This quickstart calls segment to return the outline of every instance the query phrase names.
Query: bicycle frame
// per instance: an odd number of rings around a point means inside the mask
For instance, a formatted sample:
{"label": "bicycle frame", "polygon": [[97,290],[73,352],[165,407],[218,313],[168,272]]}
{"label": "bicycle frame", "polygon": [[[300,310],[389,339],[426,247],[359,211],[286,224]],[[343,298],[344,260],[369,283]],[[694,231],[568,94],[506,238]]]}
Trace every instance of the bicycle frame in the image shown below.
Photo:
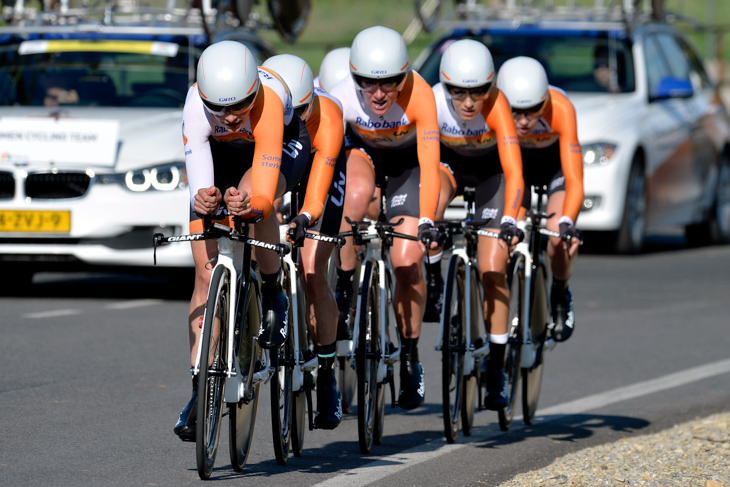
{"label": "bicycle frame", "polygon": [[[397,349],[389,353],[386,340],[389,335],[388,331],[390,322],[390,307],[388,303],[388,296],[391,291],[386,281],[392,282],[392,273],[392,269],[389,263],[386,263],[387,255],[384,257],[380,238],[388,238],[383,229],[378,227],[378,222],[372,221],[364,232],[354,236],[355,244],[365,246],[365,255],[361,265],[371,262],[376,269],[378,274],[379,299],[378,307],[381,326],[380,341],[380,348],[383,352],[383,356],[378,358],[377,381],[381,382],[385,380],[387,373],[387,367],[399,361],[401,352],[400,335],[398,334],[399,343]],[[349,360],[354,358],[354,351],[358,347],[359,324],[363,310],[361,306],[357,306],[353,331],[353,344],[347,356]],[[364,279],[364,274],[360,272],[360,276],[357,289],[361,289]]]}

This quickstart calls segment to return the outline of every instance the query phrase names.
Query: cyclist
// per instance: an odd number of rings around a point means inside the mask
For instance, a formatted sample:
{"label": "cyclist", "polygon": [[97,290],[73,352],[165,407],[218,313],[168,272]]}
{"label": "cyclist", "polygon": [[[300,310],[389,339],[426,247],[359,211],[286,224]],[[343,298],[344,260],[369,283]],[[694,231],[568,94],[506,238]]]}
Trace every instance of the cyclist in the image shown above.
{"label": "cyclist", "polygon": [[[490,353],[487,366],[487,389],[485,401],[487,409],[498,410],[507,405],[506,377],[504,371],[505,350],[508,339],[509,292],[506,281],[510,247],[518,243],[520,231],[515,226],[524,191],[520,150],[509,104],[505,97],[495,85],[495,70],[491,54],[485,45],[475,40],[465,39],[452,43],[442,55],[439,72],[440,82],[433,87],[437,105],[439,126],[441,134],[442,188],[438,217],[442,218],[446,207],[450,201],[467,187],[475,189],[476,219],[488,221],[484,227],[499,230],[501,240],[479,236],[477,254],[484,297],[483,310],[490,343]],[[443,289],[440,265],[441,254],[431,257],[432,291],[429,296],[440,295]]]}
{"label": "cyclist", "polygon": [[[396,32],[386,27],[376,26],[364,30],[355,37],[349,57],[351,74],[334,87],[331,93],[342,102],[345,120],[347,124],[345,141],[348,152],[347,169],[348,190],[345,199],[344,214],[353,220],[362,220],[374,193],[377,177],[380,181],[387,176],[386,209],[389,220],[405,219],[398,231],[418,236],[418,242],[396,238],[390,252],[395,275],[393,303],[402,346],[399,406],[405,409],[413,409],[423,404],[425,395],[424,372],[418,356],[418,347],[426,288],[421,267],[421,261],[425,251],[424,241],[430,241],[432,249],[440,245],[441,235],[433,225],[440,191],[439,160],[439,140],[435,101],[430,87],[422,77],[409,69],[409,58],[403,38]],[[356,256],[350,240],[341,252],[341,267],[338,271],[337,293],[340,310],[351,308],[352,285]],[[343,220],[342,231],[350,228]]]}
{"label": "cyclist", "polygon": [[[560,233],[560,238],[549,237],[548,251],[553,275],[551,294],[552,320],[550,327],[551,336],[558,342],[568,340],[574,329],[573,297],[568,282],[582,239],[581,231],[574,226],[583,200],[583,166],[581,149],[577,136],[577,125],[575,109],[562,90],[549,86],[545,70],[537,60],[526,57],[516,57],[505,62],[500,70],[497,84],[510,102],[523,157],[523,171],[526,189],[533,185],[548,185],[548,199],[547,214],[553,216],[547,220],[547,228]],[[530,208],[530,192],[526,192],[523,207]]]}
{"label": "cyclist", "polygon": [[319,88],[314,88],[311,68],[300,57],[284,54],[269,58],[262,66],[278,74],[285,82],[291,91],[294,110],[305,123],[310,136],[312,152],[309,158],[308,171],[294,190],[299,200],[304,202],[299,214],[292,219],[290,227],[295,229],[296,235],[291,241],[304,242],[300,255],[300,260],[307,306],[306,318],[310,335],[313,339],[318,357],[317,394],[317,414],[314,420],[317,428],[332,429],[339,424],[342,414],[340,395],[335,378],[334,366],[336,349],[335,343],[338,312],[334,296],[327,279],[327,267],[335,244],[311,239],[304,240],[304,231],[333,236],[339,233],[344,201],[346,162],[343,143],[344,133],[342,108],[338,100]]}
{"label": "cyclist", "polygon": [[[257,67],[253,54],[242,44],[232,41],[223,41],[210,45],[201,55],[197,69],[197,83],[189,89],[183,111],[183,138],[191,199],[191,233],[201,233],[203,228],[201,215],[226,220],[229,214],[260,222],[252,227],[252,237],[270,243],[279,243],[279,229],[275,218],[270,218],[274,198],[295,186],[305,170],[310,147],[310,140],[305,125],[293,111],[290,95],[285,85],[273,74]],[[261,277],[263,318],[258,340],[263,347],[272,348],[280,346],[286,338],[288,300],[282,288],[278,256],[271,252],[254,251]],[[195,363],[200,330],[211,274],[211,261],[217,257],[217,245],[214,240],[191,242],[196,274],[189,315],[191,364]],[[183,410],[173,431],[183,440],[195,441],[197,377],[193,377],[193,393],[190,401]]]}
{"label": "cyclist", "polygon": [[314,85],[330,93],[335,85],[344,78],[349,75],[349,63],[350,47],[343,47],[332,50],[326,54],[320,66],[318,75],[314,80]]}

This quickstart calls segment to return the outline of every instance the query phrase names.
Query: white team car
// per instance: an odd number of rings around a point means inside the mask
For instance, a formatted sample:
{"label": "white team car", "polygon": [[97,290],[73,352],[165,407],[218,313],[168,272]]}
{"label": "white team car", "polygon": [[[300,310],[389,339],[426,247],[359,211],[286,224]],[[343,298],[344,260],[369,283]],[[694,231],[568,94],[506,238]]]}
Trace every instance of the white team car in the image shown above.
{"label": "white team car", "polygon": [[[36,270],[77,270],[90,268],[147,267],[153,266],[152,237],[159,231],[169,236],[188,233],[190,209],[181,130],[182,108],[188,88],[194,82],[198,56],[208,43],[201,27],[86,24],[64,25],[56,24],[0,27],[0,267],[27,282]],[[169,245],[157,249],[157,266],[173,268],[192,267],[192,256],[188,245]],[[244,42],[262,62],[272,52],[258,37],[244,30],[222,37]]]}
{"label": "white team car", "polygon": [[670,25],[641,14],[627,15],[608,9],[554,9],[548,10],[475,9],[467,19],[452,22],[450,31],[432,45],[415,61],[414,66],[432,85],[438,82],[438,67],[441,54],[449,43],[464,36],[480,40],[491,50],[497,70],[504,61],[518,55],[537,58],[546,69],[550,84],[563,89],[576,107],[579,139],[583,150],[585,197],[577,226],[586,231],[589,241],[608,244],[613,251],[627,253],[640,252],[646,232],[660,232],[671,227],[684,228],[688,242],[693,244],[722,243],[730,239],[730,127],[726,110],[698,55],[682,33]]}

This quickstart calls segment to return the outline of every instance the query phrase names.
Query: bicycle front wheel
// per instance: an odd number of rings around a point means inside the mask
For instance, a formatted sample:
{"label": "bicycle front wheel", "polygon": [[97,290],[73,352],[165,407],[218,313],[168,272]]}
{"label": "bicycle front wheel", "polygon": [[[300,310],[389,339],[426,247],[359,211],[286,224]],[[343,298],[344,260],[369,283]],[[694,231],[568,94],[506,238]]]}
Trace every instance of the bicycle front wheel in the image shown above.
{"label": "bicycle front wheel", "polygon": [[364,276],[359,294],[358,306],[360,311],[360,320],[358,324],[359,333],[356,354],[358,411],[358,434],[361,453],[368,453],[372,447],[375,423],[378,413],[378,392],[377,373],[378,361],[381,355],[379,334],[380,330],[379,315],[379,290],[375,267],[372,261],[365,263]]}
{"label": "bicycle front wheel", "polygon": [[200,370],[198,376],[198,403],[196,433],[196,456],[198,473],[201,479],[206,480],[210,478],[217,453],[223,407],[223,389],[225,370],[227,335],[231,284],[229,271],[224,267],[220,266],[215,268],[211,281],[204,316],[200,348]]}
{"label": "bicycle front wheel", "polygon": [[[237,403],[229,404],[229,449],[232,467],[234,471],[241,472],[247,461],[252,441],[257,409],[259,387],[259,383],[253,383],[252,399],[246,403],[243,399]],[[253,337],[257,335],[260,327],[259,296],[256,284],[252,281],[249,287],[250,296],[241,296],[241,302],[245,307],[239,307],[240,319],[241,323],[237,339],[236,355],[237,367],[244,378],[256,371],[251,369],[252,355],[258,362],[261,357],[261,350],[257,342]]]}
{"label": "bicycle front wheel", "polygon": [[523,338],[523,329],[521,321],[523,316],[525,291],[525,256],[519,255],[512,258],[508,275],[508,288],[510,292],[510,302],[508,324],[508,341],[505,356],[505,370],[508,380],[507,388],[508,392],[508,403],[506,407],[498,411],[500,429],[505,432],[511,427],[516,409],[521,369],[521,357]]}
{"label": "bicycle front wheel", "polygon": [[531,286],[532,291],[530,317],[530,332],[533,344],[537,347],[536,359],[532,367],[522,369],[522,404],[524,421],[528,426],[534,422],[538,405],[543,374],[544,358],[544,343],[549,317],[549,305],[546,286],[547,282],[546,270],[544,265],[540,264],[533,267],[534,275]]}
{"label": "bicycle front wheel", "polygon": [[466,348],[465,331],[466,308],[465,295],[465,268],[462,260],[457,256],[452,256],[448,268],[442,316],[443,326],[442,361],[442,403],[445,435],[448,443],[455,443],[458,433],[463,393],[464,352]]}
{"label": "bicycle front wheel", "polygon": [[[467,375],[463,375],[463,379],[461,407],[461,413],[462,431],[465,436],[470,436],[473,428],[475,411],[477,406],[478,392],[478,383],[480,379],[481,371],[480,363],[475,363],[471,373]],[[465,329],[466,344],[473,345],[478,342],[482,343],[479,336],[479,325],[480,321],[477,317],[482,316],[482,302],[479,279],[479,273],[477,267],[474,262],[470,263],[472,269],[470,281],[471,291],[471,311],[472,321],[469,327]],[[475,360],[473,357],[469,360]]]}

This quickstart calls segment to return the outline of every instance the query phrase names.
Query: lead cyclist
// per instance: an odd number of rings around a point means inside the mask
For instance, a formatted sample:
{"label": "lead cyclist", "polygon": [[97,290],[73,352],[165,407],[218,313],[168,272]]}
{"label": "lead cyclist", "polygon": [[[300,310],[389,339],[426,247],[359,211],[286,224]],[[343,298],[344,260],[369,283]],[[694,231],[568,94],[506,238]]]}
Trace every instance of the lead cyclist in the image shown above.
{"label": "lead cyclist", "polygon": [[[548,251],[553,275],[551,294],[552,322],[549,328],[550,335],[558,342],[566,341],[572,334],[575,324],[572,292],[568,283],[582,240],[582,233],[575,225],[583,200],[583,165],[581,148],[577,136],[577,121],[574,107],[562,90],[549,86],[545,70],[537,60],[527,57],[516,57],[505,62],[499,72],[497,84],[511,104],[514,121],[522,150],[525,187],[529,189],[531,185],[548,185],[547,215],[553,215],[546,223],[548,229],[560,233],[560,237],[549,237]],[[530,192],[526,191],[523,208],[530,209]]]}
{"label": "lead cyclist", "polygon": [[[259,222],[251,228],[252,237],[268,243],[279,243],[280,237],[276,218],[271,218],[274,199],[295,186],[304,173],[310,148],[310,139],[304,124],[292,108],[291,96],[282,82],[257,66],[252,53],[243,44],[232,41],[223,41],[210,45],[201,55],[197,69],[197,83],[189,89],[183,111],[183,139],[190,192],[190,233],[202,233],[204,215],[228,223],[232,215]],[[271,252],[255,249],[254,254],[262,279],[262,322],[258,340],[264,348],[275,348],[284,343],[287,335],[287,313],[288,299],[281,286],[281,272],[278,256]],[[188,318],[191,367],[195,364],[202,321],[213,265],[218,253],[217,242],[213,240],[190,242],[196,271]],[[196,441],[197,376],[192,377],[192,397],[182,411],[173,431],[184,441]]]}
{"label": "lead cyclist", "polygon": [[[426,295],[426,287],[421,264],[426,249],[423,242],[430,241],[433,249],[441,245],[442,236],[434,225],[440,190],[439,161],[439,136],[435,102],[431,88],[421,76],[409,69],[410,64],[406,45],[400,34],[386,27],[376,26],[364,30],[356,36],[350,50],[350,74],[333,88],[332,93],[342,103],[346,125],[347,172],[348,190],[346,194],[344,215],[353,220],[362,221],[373,197],[377,178],[388,177],[386,192],[386,211],[389,221],[404,220],[398,231],[418,237],[418,242],[395,238],[390,253],[395,276],[393,303],[402,347],[398,405],[404,409],[413,409],[423,404],[425,396],[424,372],[418,356],[418,345]],[[352,282],[356,261],[352,240],[348,238],[348,244],[341,250],[341,266],[338,272],[337,294],[347,310],[351,309]],[[343,220],[341,230],[348,231],[349,225]]]}

